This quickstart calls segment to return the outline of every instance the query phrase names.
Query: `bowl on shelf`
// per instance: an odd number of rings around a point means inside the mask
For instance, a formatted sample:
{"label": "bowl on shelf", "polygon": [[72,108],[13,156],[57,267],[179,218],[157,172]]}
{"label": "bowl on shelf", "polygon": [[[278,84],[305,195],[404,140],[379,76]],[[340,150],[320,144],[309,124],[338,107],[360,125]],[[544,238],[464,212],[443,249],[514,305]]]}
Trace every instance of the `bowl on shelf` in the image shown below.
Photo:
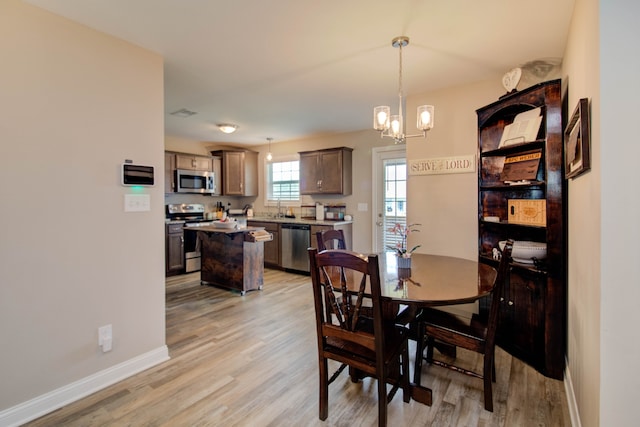
{"label": "bowl on shelf", "polygon": [[218,228],[229,229],[235,229],[238,223],[234,220],[228,220],[228,219],[224,221],[219,220],[213,222],[213,226]]}
{"label": "bowl on shelf", "polygon": [[[516,262],[528,264],[534,264],[534,258],[539,260],[546,258],[547,252],[547,247],[546,243],[527,241],[514,241],[512,252],[512,259]],[[503,250],[506,243],[506,241],[500,241],[498,245],[501,251]]]}

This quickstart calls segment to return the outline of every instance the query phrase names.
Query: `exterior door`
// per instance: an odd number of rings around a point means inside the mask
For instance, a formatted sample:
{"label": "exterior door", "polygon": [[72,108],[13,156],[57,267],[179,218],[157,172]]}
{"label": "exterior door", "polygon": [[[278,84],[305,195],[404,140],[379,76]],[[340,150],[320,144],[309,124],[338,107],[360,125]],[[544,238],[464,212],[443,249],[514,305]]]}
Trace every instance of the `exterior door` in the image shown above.
{"label": "exterior door", "polygon": [[398,236],[388,230],[398,223],[406,226],[407,196],[407,176],[406,151],[404,146],[377,147],[372,150],[373,156],[373,207],[372,211],[373,235],[373,252],[385,251],[389,246],[395,246]]}

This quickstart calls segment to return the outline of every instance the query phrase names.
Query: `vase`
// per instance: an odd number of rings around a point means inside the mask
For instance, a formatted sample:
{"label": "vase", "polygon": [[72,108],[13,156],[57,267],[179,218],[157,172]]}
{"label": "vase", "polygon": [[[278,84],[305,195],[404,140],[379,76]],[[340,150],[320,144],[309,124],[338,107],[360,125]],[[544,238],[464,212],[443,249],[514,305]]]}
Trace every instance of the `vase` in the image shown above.
{"label": "vase", "polygon": [[397,257],[397,267],[400,268],[411,268],[411,257]]}

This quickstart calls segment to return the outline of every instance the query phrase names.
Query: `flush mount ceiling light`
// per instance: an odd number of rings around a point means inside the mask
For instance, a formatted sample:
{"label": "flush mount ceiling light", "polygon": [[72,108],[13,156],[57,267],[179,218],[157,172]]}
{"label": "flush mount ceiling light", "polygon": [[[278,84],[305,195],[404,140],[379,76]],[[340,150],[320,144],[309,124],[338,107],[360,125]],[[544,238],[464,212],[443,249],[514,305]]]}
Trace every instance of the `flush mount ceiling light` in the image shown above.
{"label": "flush mount ceiling light", "polygon": [[421,134],[405,135],[403,116],[402,70],[402,48],[409,44],[409,38],[405,36],[400,36],[392,39],[392,46],[399,49],[399,88],[398,92],[399,102],[399,111],[397,115],[390,115],[390,107],[386,106],[379,106],[374,108],[374,129],[380,132],[381,137],[389,137],[393,138],[396,144],[406,143],[406,138],[421,137],[426,138],[426,132],[433,128],[434,120],[434,107],[431,105],[422,105],[417,108],[417,128],[423,132]]}
{"label": "flush mount ceiling light", "polygon": [[271,151],[271,141],[274,139],[270,137],[267,138],[268,142],[268,153],[266,157],[267,161],[269,161],[270,162],[273,158]]}
{"label": "flush mount ceiling light", "polygon": [[234,132],[237,130],[238,126],[233,124],[217,124],[218,128],[223,132],[229,134]]}

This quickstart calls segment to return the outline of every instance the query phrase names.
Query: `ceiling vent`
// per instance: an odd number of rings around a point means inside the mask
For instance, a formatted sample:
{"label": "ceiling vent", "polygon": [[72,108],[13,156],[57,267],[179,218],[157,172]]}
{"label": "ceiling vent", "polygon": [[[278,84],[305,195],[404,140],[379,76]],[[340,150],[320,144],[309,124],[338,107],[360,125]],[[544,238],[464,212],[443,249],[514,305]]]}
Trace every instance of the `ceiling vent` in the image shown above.
{"label": "ceiling vent", "polygon": [[169,113],[172,115],[183,118],[189,117],[193,115],[197,114],[197,112],[191,111],[187,109],[183,108],[176,111]]}

